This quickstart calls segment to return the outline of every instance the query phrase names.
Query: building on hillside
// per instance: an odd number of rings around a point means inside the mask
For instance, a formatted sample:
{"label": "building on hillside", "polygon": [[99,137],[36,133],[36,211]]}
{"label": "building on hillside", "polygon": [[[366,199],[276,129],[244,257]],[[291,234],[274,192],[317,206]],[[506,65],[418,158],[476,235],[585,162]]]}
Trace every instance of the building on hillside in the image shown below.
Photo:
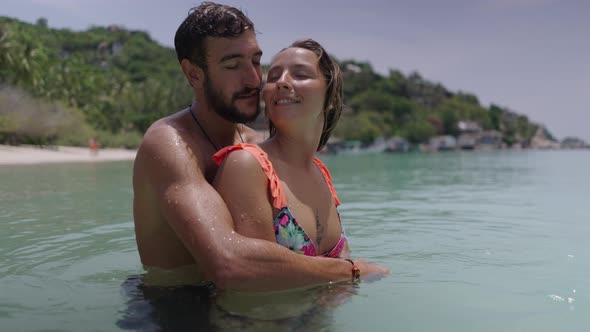
{"label": "building on hillside", "polygon": [[482,132],[481,133],[477,141],[476,149],[481,150],[488,150],[499,149],[503,147],[503,136],[501,132],[494,130],[487,130]]}
{"label": "building on hillside", "polygon": [[410,149],[410,144],[406,139],[401,137],[396,136],[391,138],[390,138],[386,141],[386,145],[385,152],[408,152]]}
{"label": "building on hillside", "polygon": [[432,151],[444,151],[455,150],[457,147],[457,141],[454,136],[449,135],[445,135],[443,136],[439,136],[431,137],[429,141],[429,149]]}
{"label": "building on hillside", "polygon": [[457,124],[457,128],[459,129],[460,133],[457,139],[457,148],[465,150],[471,150],[475,149],[481,134],[482,130],[480,126],[476,122],[470,121],[459,121]]}

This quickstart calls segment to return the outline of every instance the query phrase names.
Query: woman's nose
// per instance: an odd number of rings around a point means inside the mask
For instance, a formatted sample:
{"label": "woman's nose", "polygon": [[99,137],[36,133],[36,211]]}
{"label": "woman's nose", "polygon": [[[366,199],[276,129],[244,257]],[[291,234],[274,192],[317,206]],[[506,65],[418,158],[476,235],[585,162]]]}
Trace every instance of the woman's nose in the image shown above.
{"label": "woman's nose", "polygon": [[277,82],[277,89],[280,90],[284,89],[288,90],[290,89],[290,85],[287,82],[283,81],[281,82]]}
{"label": "woman's nose", "polygon": [[290,79],[288,73],[284,73],[277,81],[276,86],[277,86],[277,90],[286,89],[286,90],[290,90],[292,86],[290,82]]}

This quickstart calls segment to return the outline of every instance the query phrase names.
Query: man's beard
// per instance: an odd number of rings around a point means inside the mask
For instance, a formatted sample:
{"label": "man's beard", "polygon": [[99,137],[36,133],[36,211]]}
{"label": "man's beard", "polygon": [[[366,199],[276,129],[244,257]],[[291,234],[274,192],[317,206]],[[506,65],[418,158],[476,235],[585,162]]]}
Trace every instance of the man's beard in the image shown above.
{"label": "man's beard", "polygon": [[260,105],[257,100],[256,109],[253,114],[245,114],[239,111],[235,105],[236,100],[246,97],[251,97],[254,92],[259,97],[260,88],[244,88],[243,90],[233,94],[229,103],[225,103],[224,99],[221,93],[213,87],[210,79],[206,79],[204,87],[205,97],[207,98],[209,105],[211,105],[216,113],[228,121],[235,123],[247,123],[255,120],[258,116],[260,112]]}

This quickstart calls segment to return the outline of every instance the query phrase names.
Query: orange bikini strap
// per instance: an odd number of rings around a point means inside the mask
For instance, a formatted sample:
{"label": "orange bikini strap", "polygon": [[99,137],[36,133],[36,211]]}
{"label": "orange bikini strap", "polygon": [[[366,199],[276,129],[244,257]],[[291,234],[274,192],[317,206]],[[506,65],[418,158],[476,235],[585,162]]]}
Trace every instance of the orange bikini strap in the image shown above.
{"label": "orange bikini strap", "polygon": [[338,197],[335,189],[333,185],[331,175],[328,169],[319,158],[314,158],[314,163],[317,165],[321,172],[331,192],[336,206],[340,205],[340,201]]}
{"label": "orange bikini strap", "polygon": [[[286,197],[283,190],[278,177],[266,153],[261,148],[256,145],[245,143],[239,143],[235,145],[223,148],[213,155],[213,159],[219,166],[230,152],[237,150],[243,150],[247,151],[254,156],[259,163],[263,171],[269,180],[269,187],[271,195],[273,198],[273,206],[279,210],[287,205]],[[245,174],[244,176],[249,176]]]}

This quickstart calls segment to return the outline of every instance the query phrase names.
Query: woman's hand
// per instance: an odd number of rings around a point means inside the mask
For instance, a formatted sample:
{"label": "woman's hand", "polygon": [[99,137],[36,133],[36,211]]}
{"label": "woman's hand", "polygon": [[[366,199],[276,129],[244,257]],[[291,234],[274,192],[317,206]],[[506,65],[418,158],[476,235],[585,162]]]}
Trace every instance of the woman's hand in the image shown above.
{"label": "woman's hand", "polygon": [[355,264],[360,270],[360,274],[361,280],[366,281],[375,281],[383,278],[391,273],[389,269],[383,266],[373,263],[366,262],[366,259],[357,259],[353,260]]}

